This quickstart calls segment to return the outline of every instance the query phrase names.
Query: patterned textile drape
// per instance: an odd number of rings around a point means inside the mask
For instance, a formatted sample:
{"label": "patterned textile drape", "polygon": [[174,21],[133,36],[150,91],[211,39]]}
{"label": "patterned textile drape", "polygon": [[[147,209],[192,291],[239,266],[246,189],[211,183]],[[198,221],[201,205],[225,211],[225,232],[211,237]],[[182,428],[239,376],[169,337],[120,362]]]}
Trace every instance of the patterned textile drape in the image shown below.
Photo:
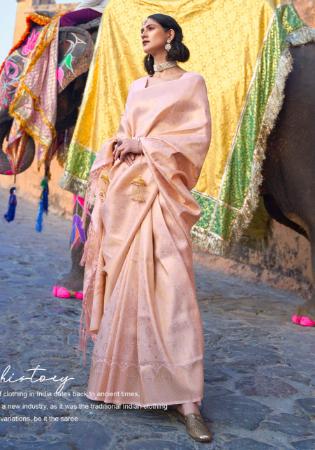
{"label": "patterned textile drape", "polygon": [[31,54],[20,79],[17,90],[11,103],[9,109],[10,116],[14,119],[8,139],[8,143],[4,150],[14,165],[16,148],[18,148],[20,139],[26,134],[31,136],[35,143],[38,163],[39,167],[45,160],[45,158],[56,135],[55,125],[57,106],[57,79],[58,49],[58,39],[59,23],[60,15],[56,16],[42,29],[35,46]]}

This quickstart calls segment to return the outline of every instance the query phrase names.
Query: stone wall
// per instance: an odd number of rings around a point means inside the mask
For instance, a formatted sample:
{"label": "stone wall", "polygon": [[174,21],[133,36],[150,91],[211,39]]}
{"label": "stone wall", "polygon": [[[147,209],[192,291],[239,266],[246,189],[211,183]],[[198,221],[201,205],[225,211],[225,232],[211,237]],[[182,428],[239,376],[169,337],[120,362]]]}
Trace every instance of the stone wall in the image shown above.
{"label": "stone wall", "polygon": [[246,278],[252,281],[265,282],[279,288],[289,290],[297,293],[308,299],[311,293],[312,273],[310,244],[306,239],[290,229],[272,220],[272,231],[270,240],[266,247],[250,251],[247,247],[239,245],[233,249],[233,259],[224,258],[211,255],[195,246],[196,260],[214,269]]}

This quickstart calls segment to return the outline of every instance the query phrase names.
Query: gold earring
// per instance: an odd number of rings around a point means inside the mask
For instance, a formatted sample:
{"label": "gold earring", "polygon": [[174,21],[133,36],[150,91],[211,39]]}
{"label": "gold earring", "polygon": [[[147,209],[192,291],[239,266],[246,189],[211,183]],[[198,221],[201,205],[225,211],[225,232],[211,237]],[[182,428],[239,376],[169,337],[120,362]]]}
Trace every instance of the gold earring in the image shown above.
{"label": "gold earring", "polygon": [[165,46],[165,50],[168,51],[172,48],[171,47],[170,41],[167,41],[166,45]]}

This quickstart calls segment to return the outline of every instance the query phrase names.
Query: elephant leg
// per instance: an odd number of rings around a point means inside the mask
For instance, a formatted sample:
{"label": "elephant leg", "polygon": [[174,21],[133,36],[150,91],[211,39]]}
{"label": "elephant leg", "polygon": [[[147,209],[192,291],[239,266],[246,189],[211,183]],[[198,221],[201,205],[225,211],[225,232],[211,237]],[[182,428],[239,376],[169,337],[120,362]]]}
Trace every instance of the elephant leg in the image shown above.
{"label": "elephant leg", "polygon": [[306,326],[315,326],[315,226],[311,231],[310,238],[312,263],[313,281],[312,295],[311,299],[305,302],[297,308],[295,319],[297,320],[291,319],[296,323]]}
{"label": "elephant leg", "polygon": [[71,268],[69,273],[65,275],[56,282],[56,286],[62,287],[69,291],[82,292],[83,288],[84,267],[80,266],[80,261],[82,257],[83,251],[83,243],[74,247],[71,251]]}
{"label": "elephant leg", "polygon": [[[72,247],[71,252],[71,268],[69,272],[57,281],[54,290],[54,295],[58,297],[64,297],[63,293],[66,291],[70,291],[71,296],[75,296],[75,293],[83,291],[84,266],[79,265],[83,254],[84,244],[83,242],[79,241]],[[77,201],[74,208],[74,215],[82,217],[83,211],[81,205],[80,206]],[[86,232],[89,225],[89,219],[87,216],[85,231]],[[69,295],[65,295],[66,298]],[[64,288],[63,290],[59,288]],[[57,290],[57,286],[59,289]]]}

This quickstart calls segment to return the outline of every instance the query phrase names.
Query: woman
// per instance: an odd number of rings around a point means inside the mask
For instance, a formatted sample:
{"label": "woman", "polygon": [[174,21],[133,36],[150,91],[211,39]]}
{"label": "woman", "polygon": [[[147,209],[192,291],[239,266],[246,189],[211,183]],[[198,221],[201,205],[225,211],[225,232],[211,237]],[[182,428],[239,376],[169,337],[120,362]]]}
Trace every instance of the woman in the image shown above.
{"label": "woman", "polygon": [[140,32],[146,57],[143,63],[149,75],[135,80],[130,86],[124,113],[116,136],[106,142],[96,158],[90,174],[90,186],[86,198],[88,203],[95,201],[83,261],[85,265],[83,310],[81,320],[81,350],[84,346],[88,335],[95,341],[86,396],[90,399],[119,404],[127,403],[140,406],[159,405],[173,405],[173,413],[184,422],[191,437],[202,442],[210,442],[211,436],[199,412],[204,386],[203,358],[204,348],[202,324],[196,296],[192,260],[191,228],[200,216],[200,209],[190,191],[197,182],[210,142],[211,125],[206,85],[202,76],[194,72],[186,72],[177,65],[177,61],[186,62],[189,57],[189,51],[182,41],[182,29],[172,17],[161,14],[153,14],[146,19]]}

